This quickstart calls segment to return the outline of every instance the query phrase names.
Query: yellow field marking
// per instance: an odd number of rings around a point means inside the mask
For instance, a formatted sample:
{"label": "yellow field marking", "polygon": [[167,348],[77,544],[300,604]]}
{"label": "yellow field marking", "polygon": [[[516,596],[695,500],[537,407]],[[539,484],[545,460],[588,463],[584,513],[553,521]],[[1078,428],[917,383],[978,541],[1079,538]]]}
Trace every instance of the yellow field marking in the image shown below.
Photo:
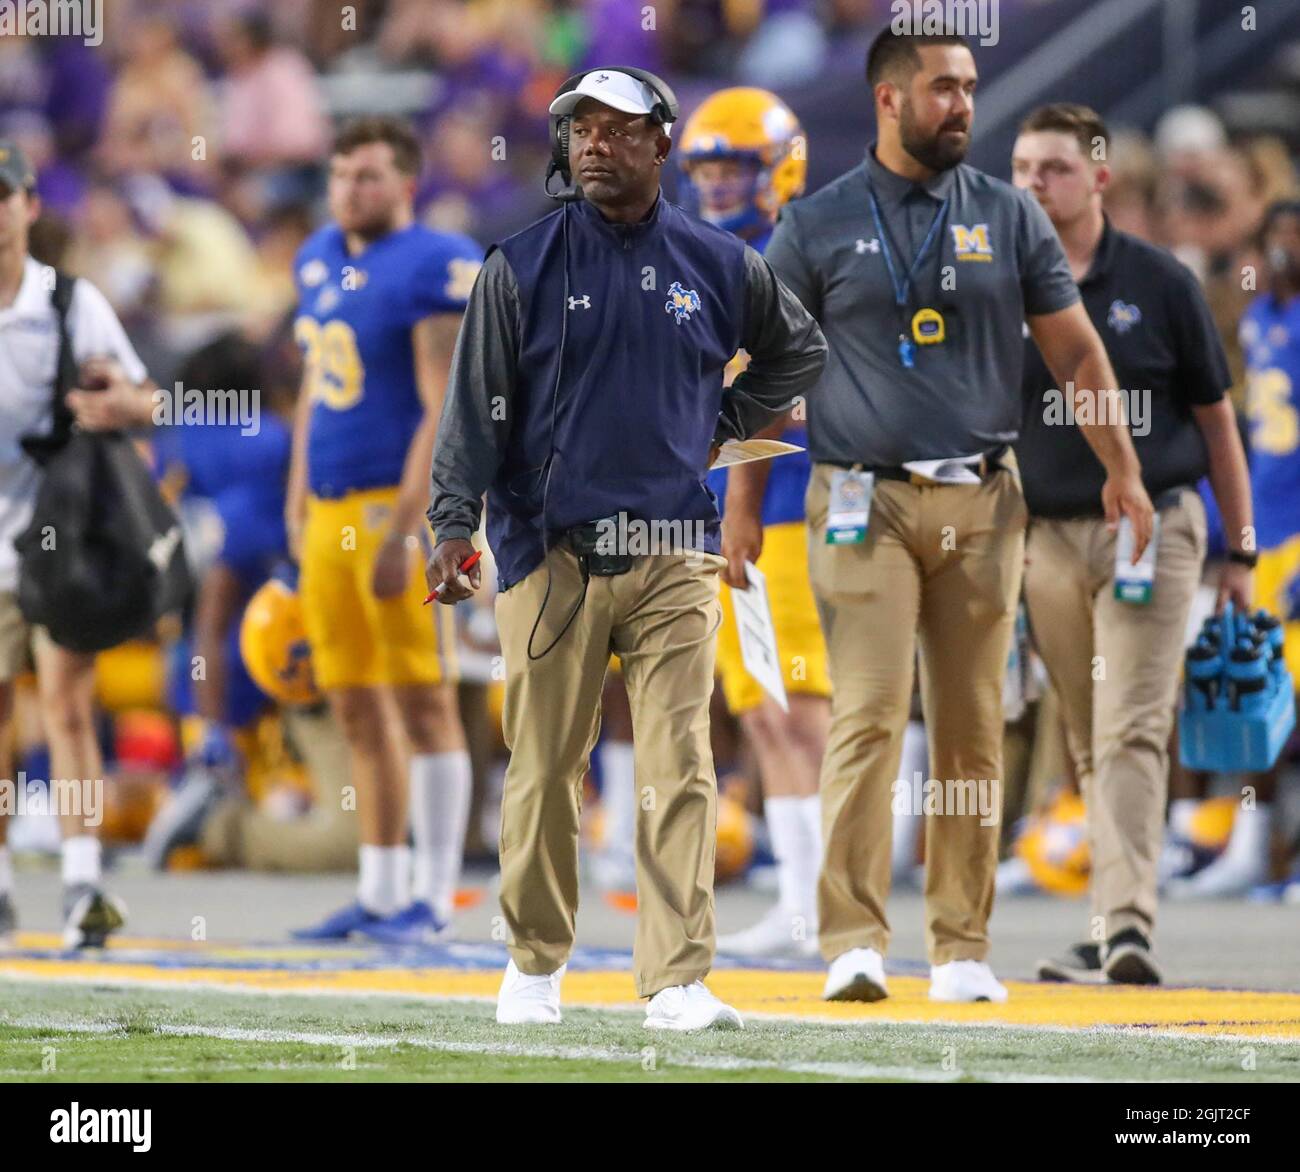
{"label": "yellow field marking", "polygon": [[[225,944],[176,938],[126,937],[113,936],[106,944],[105,951],[117,953],[146,951],[161,952],[200,953],[205,957],[220,960],[255,959],[259,961],[305,962],[328,959],[333,961],[374,959],[374,949],[363,945],[347,948],[334,944],[322,945],[309,942],[274,945]],[[61,953],[65,947],[61,936],[53,933],[23,932],[16,936],[16,946],[25,950],[48,950]]]}
{"label": "yellow field marking", "polygon": [[[126,938],[114,936],[110,939],[105,947],[109,951],[147,950],[168,951],[195,951],[206,952],[214,946],[204,941],[193,941],[177,938],[132,937]],[[15,939],[16,946],[25,949],[62,951],[65,946],[59,933],[19,932]]]}
{"label": "yellow field marking", "polygon": [[[1007,1004],[950,1005],[928,1001],[926,979],[914,977],[890,977],[890,998],[875,1004],[822,1002],[820,995],[823,978],[819,973],[719,969],[708,981],[715,993],[748,1014],[829,1022],[951,1024],[1066,1029],[1107,1027],[1202,1036],[1300,1042],[1300,994],[1206,989],[1148,989],[1006,982],[1012,998]],[[0,957],[0,978],[289,993],[492,999],[497,993],[501,975],[494,971],[394,967],[351,970],[291,971],[249,968],[174,967],[144,963],[107,963],[84,959]],[[563,999],[567,1005],[630,1009],[638,1005],[630,973],[570,971],[565,977]]]}

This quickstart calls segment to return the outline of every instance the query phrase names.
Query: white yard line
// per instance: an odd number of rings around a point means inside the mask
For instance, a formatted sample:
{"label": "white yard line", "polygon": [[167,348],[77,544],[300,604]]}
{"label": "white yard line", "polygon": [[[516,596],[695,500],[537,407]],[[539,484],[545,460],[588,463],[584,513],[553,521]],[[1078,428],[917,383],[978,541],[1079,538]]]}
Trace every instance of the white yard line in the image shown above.
{"label": "white yard line", "polygon": [[[344,1052],[358,1049],[379,1050],[410,1046],[441,1053],[573,1061],[592,1061],[617,1065],[640,1065],[649,1058],[656,1039],[647,1033],[646,1048],[622,1051],[604,1047],[573,1045],[550,1046],[504,1042],[460,1042],[420,1036],[401,1036],[235,1027],[220,1027],[162,1023],[153,1032],[166,1037],[199,1038],[245,1043],[292,1044],[334,1048]],[[789,1074],[804,1074],[853,1079],[896,1079],[939,1083],[971,1078],[981,1081],[1004,1083],[1044,1082],[1077,1083],[1100,1081],[1080,1076],[1040,1076],[1017,1073],[950,1071],[894,1065],[840,1062],[785,1062],[729,1056],[670,1055],[661,1060],[664,1069],[681,1067],[722,1072],[766,1070]],[[112,1027],[96,1027],[76,1022],[61,1023],[42,1017],[31,1022],[39,1028],[75,1033],[125,1033]],[[17,1018],[9,1024],[28,1027],[28,1022]],[[295,1068],[311,1068],[296,1063]]]}
{"label": "white yard line", "polygon": [[[12,1017],[0,1014],[0,1026],[31,1030],[46,1030],[53,1034],[125,1035],[124,1027],[106,1022],[80,1021],[70,1022],[45,1016],[34,1016]],[[50,1040],[44,1037],[37,1039],[23,1039],[28,1042]]]}

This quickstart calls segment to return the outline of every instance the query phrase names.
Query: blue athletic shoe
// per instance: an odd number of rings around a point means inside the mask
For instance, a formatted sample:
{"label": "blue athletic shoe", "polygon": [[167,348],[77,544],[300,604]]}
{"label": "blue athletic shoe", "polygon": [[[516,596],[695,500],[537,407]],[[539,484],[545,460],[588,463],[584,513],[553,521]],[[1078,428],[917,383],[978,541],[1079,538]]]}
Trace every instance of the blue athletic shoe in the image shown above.
{"label": "blue athletic shoe", "polygon": [[355,902],[330,916],[320,923],[312,927],[293,931],[292,937],[302,940],[344,940],[354,933],[365,932],[368,927],[383,921],[383,917],[371,912],[359,903]]}
{"label": "blue athletic shoe", "polygon": [[416,901],[389,917],[378,919],[361,929],[362,934],[370,939],[383,944],[400,945],[430,944],[444,936],[450,927],[449,923],[439,919],[429,904],[423,901]]}

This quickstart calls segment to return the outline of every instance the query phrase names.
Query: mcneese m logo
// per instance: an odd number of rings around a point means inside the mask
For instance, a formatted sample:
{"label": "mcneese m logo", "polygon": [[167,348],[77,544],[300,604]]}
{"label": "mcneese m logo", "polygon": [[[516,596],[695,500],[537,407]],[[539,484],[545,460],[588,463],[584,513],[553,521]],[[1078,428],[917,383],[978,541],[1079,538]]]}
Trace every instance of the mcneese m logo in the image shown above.
{"label": "mcneese m logo", "polygon": [[962,261],[978,261],[987,262],[993,260],[993,251],[989,241],[987,223],[981,223],[970,227],[958,224],[951,225],[956,259]]}
{"label": "mcneese m logo", "polygon": [[692,313],[701,309],[701,300],[696,290],[692,289],[688,290],[683,288],[679,281],[673,281],[668,291],[668,298],[665,304],[665,311],[674,314],[676,323],[680,324],[683,320],[689,320]]}

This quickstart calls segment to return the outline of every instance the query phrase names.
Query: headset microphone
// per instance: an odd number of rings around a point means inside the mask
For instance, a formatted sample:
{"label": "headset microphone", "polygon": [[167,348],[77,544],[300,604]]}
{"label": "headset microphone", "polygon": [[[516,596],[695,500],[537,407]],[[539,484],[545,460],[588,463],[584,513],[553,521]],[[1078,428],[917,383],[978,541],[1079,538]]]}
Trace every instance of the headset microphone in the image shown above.
{"label": "headset microphone", "polygon": [[551,180],[556,174],[560,174],[563,180],[564,176],[558,163],[553,160],[549,163],[544,183],[544,192],[549,198],[562,202],[576,202],[584,199],[584,193],[580,185],[575,182],[565,187],[555,191],[551,190]]}

